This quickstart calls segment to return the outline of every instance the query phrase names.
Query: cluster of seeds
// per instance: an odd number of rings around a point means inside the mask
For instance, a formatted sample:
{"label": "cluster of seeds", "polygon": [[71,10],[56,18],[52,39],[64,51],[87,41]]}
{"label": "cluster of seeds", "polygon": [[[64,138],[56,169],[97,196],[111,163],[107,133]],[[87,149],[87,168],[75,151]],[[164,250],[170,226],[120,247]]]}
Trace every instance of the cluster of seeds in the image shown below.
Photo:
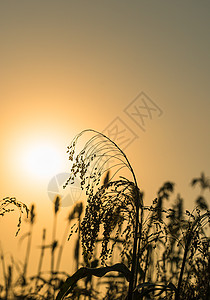
{"label": "cluster of seeds", "polygon": [[19,201],[17,201],[15,197],[9,198],[11,197],[6,197],[1,200],[0,203],[0,215],[3,216],[7,213],[13,211],[14,211],[14,209],[9,207],[11,205],[12,205],[16,206],[19,210],[19,220],[17,226],[16,237],[18,233],[19,233],[22,220],[22,215],[24,212],[25,211],[28,217],[29,210],[25,204]]}
{"label": "cluster of seeds", "polygon": [[[119,180],[110,182],[104,186],[100,187],[96,193],[92,197],[88,197],[88,202],[86,207],[85,216],[82,222],[81,227],[83,253],[86,261],[89,261],[92,257],[95,245],[100,231],[100,227],[102,227],[102,247],[100,256],[102,264],[112,255],[114,246],[119,237],[124,239],[125,243],[122,255],[123,257],[125,254],[125,247],[127,251],[132,245],[133,234],[134,234],[133,230],[135,219],[135,215],[134,200],[130,191],[134,188],[134,183],[123,180]],[[110,239],[112,234],[114,234],[113,242],[111,246]],[[123,224],[125,225],[123,229]]]}
{"label": "cluster of seeds", "polygon": [[[113,248],[120,234],[126,238],[125,247],[127,249],[132,246],[131,240],[133,237],[133,229],[136,211],[135,210],[135,195],[134,191],[136,187],[134,183],[124,178],[122,179],[114,180],[118,172],[125,168],[132,172],[130,165],[125,155],[117,145],[106,136],[93,130],[85,130],[75,137],[68,149],[69,160],[73,162],[71,170],[71,174],[64,186],[65,187],[69,184],[73,184],[76,177],[80,177],[81,188],[85,190],[87,197],[87,204],[84,218],[81,224],[81,238],[84,257],[87,263],[92,257],[96,241],[99,235],[101,224],[103,228],[102,231],[103,238],[102,242],[101,259],[102,263],[112,255]],[[76,156],[76,147],[79,139],[83,134],[88,132],[94,134],[86,143],[82,150]],[[113,175],[106,184],[100,185],[101,179],[110,169]],[[111,248],[109,245],[110,237],[113,232],[115,232],[114,242]],[[126,226],[122,229],[122,225],[126,220]]]}
{"label": "cluster of seeds", "polygon": [[[75,177],[79,176],[81,184],[82,189],[86,188],[86,194],[90,195],[94,192],[94,188],[100,184],[101,176],[111,169],[115,171],[111,179],[123,168],[129,168],[126,158],[124,154],[117,146],[117,145],[108,138],[102,134],[92,130],[85,130],[76,136],[73,140],[71,144],[68,148],[67,152],[69,156],[69,160],[74,161],[71,170],[71,174],[64,186],[64,188],[69,184],[74,184]],[[81,136],[89,131],[94,133],[93,137],[88,140],[82,150],[75,156],[76,151],[76,147],[78,140]]]}

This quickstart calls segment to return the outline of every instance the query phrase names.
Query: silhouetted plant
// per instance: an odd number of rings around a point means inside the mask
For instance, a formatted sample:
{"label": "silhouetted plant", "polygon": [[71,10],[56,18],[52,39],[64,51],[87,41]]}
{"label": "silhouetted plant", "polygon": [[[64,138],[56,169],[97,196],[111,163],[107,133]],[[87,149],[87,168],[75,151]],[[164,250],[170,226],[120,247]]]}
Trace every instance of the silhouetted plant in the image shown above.
{"label": "silhouetted plant", "polygon": [[28,217],[29,210],[27,206],[23,203],[19,201],[17,201],[15,197],[9,198],[11,197],[6,197],[1,200],[0,201],[0,215],[3,216],[7,213],[15,210],[13,209],[15,208],[10,208],[11,205],[13,205],[17,207],[19,211],[19,220],[17,226],[16,236],[17,236],[20,230],[20,228],[22,220],[22,215],[24,212],[25,211]]}
{"label": "silhouetted plant", "polygon": [[[136,281],[137,254],[138,240],[141,240],[141,221],[143,217],[143,205],[141,196],[133,169],[128,159],[125,154],[116,144],[103,134],[92,130],[86,130],[75,137],[68,149],[69,159],[74,161],[71,171],[71,175],[68,180],[67,184],[73,183],[76,176],[80,176],[82,190],[85,186],[87,196],[88,196],[85,216],[81,224],[81,240],[83,248],[83,255],[87,264],[92,257],[93,251],[100,228],[100,225],[103,225],[103,235],[102,248],[100,256],[102,264],[111,256],[115,242],[113,243],[112,248],[108,246],[111,234],[116,226],[118,226],[115,236],[116,240],[119,236],[122,225],[126,220],[126,227],[120,236],[125,236],[125,242],[124,246],[128,251],[132,246],[132,239],[134,239],[133,245],[132,268],[131,277],[129,287],[129,296],[131,300],[134,282]],[[93,135],[86,143],[84,147],[74,159],[75,149],[79,138],[86,133],[92,133]],[[96,189],[100,182],[102,175],[110,169],[114,169],[114,174],[111,179],[97,190]],[[115,180],[116,174],[124,168],[126,168],[132,175],[133,181],[124,178]],[[107,169],[106,166],[109,161],[115,162]]]}
{"label": "silhouetted plant", "polygon": [[[11,204],[12,205],[18,208],[19,212],[19,220],[17,226],[17,230],[15,235],[17,236],[20,230],[21,225],[22,221],[22,216],[24,212],[24,210],[28,218],[29,208],[23,203],[19,201],[17,201],[15,197],[9,198],[11,197],[6,197],[1,200],[0,201],[0,215],[3,216],[7,213],[14,211],[14,208],[11,208]],[[3,275],[5,283],[5,294],[4,298],[7,299],[11,298],[11,296],[12,290],[11,292],[12,283],[13,267],[12,265],[8,265],[7,271],[6,268],[5,261],[2,249],[1,251],[1,256]],[[3,287],[0,291],[4,291]]]}
{"label": "silhouetted plant", "polygon": [[[209,283],[210,277],[210,254],[209,250],[210,240],[205,229],[210,222],[210,212],[206,209],[208,203],[203,193],[209,190],[209,180],[202,172],[201,177],[192,180],[192,186],[200,184],[201,194],[197,199],[197,206],[192,212],[184,211],[183,200],[179,194],[171,204],[171,200],[174,190],[174,183],[168,181],[164,183],[157,192],[157,196],[149,207],[143,204],[144,193],[138,188],[134,172],[124,152],[112,141],[104,135],[92,130],[86,130],[77,136],[68,149],[69,157],[73,162],[71,175],[66,184],[73,184],[75,177],[79,176],[81,180],[81,186],[85,191],[88,198],[83,220],[83,202],[76,203],[69,214],[61,242],[56,237],[57,220],[61,198],[57,196],[53,204],[54,217],[51,243],[46,243],[46,231],[43,229],[40,258],[38,262],[37,274],[26,279],[25,265],[28,265],[28,253],[23,266],[11,259],[11,263],[6,264],[2,250],[1,257],[4,285],[0,285],[0,299],[35,299],[54,300],[58,291],[56,299],[72,299],[135,300],[139,299],[182,300],[191,300],[195,299],[206,300],[210,297]],[[74,257],[78,270],[72,275],[59,271],[62,254],[69,231],[70,235],[77,233],[75,242]],[[51,251],[51,263],[48,271],[43,271],[42,265],[45,251]],[[92,135],[80,152],[76,155],[80,138],[85,137],[88,132]],[[15,202],[8,200],[2,208],[2,215],[9,211],[7,205]],[[31,229],[34,222],[34,207],[31,206],[30,223]],[[54,251],[58,247],[57,261],[55,261]],[[14,269],[18,271],[19,277],[16,281]],[[103,284],[104,296],[100,291]],[[21,205],[21,214],[25,208]],[[31,235],[27,235],[29,244]],[[125,174],[120,171],[125,171],[126,176],[118,176]],[[26,280],[23,287],[23,276]],[[78,222],[72,225],[73,220]],[[82,282],[78,283],[81,278]]]}
{"label": "silhouetted plant", "polygon": [[208,205],[206,201],[206,200],[203,195],[206,189],[210,190],[210,179],[207,177],[206,177],[204,173],[201,173],[200,177],[196,178],[194,178],[191,182],[191,184],[194,188],[194,186],[199,185],[201,190],[201,195],[199,196],[198,197],[196,201],[197,204],[201,209],[206,210],[208,209]]}
{"label": "silhouetted plant", "polygon": [[35,206],[36,205],[32,204],[30,210],[29,216],[30,218],[29,220],[30,224],[30,228],[28,233],[27,234],[28,237],[26,251],[24,264],[23,273],[23,285],[27,284],[26,283],[27,271],[29,261],[29,257],[31,248],[32,237],[33,227],[35,220]]}
{"label": "silhouetted plant", "polygon": [[44,255],[45,247],[46,233],[46,229],[43,229],[42,240],[41,250],[40,257],[38,265],[37,277],[35,285],[37,289],[38,287],[38,283],[41,273],[42,266]]}
{"label": "silhouetted plant", "polygon": [[57,215],[59,211],[60,206],[60,202],[61,200],[59,196],[58,195],[55,199],[54,204],[54,218],[53,225],[52,236],[52,240],[51,257],[51,272],[53,275],[54,271],[54,256],[55,250],[58,245],[58,241],[56,239],[57,220]]}
{"label": "silhouetted plant", "polygon": [[[176,300],[182,299],[183,285],[185,281],[184,273],[188,274],[189,266],[193,264],[194,257],[204,252],[204,247],[208,240],[204,233],[203,228],[209,220],[209,211],[197,216],[190,215],[194,222],[185,219],[183,215],[182,200],[178,195],[176,205],[171,209],[164,209],[163,200],[168,200],[170,194],[174,188],[174,184],[170,182],[165,183],[158,192],[158,196],[150,207],[144,207],[143,202],[143,194],[139,190],[134,172],[125,154],[116,144],[103,134],[92,130],[86,130],[75,137],[68,149],[69,158],[73,163],[70,176],[66,184],[73,184],[76,176],[81,178],[81,188],[86,190],[87,202],[84,219],[81,224],[81,239],[83,250],[83,254],[87,267],[80,268],[75,274],[68,278],[62,287],[56,299],[61,300],[70,293],[78,280],[91,274],[100,277],[111,271],[116,270],[124,275],[129,283],[127,300],[159,297],[159,299],[171,299],[175,295]],[[102,265],[112,256],[114,247],[120,237],[124,240],[121,253],[121,260],[127,258],[127,266],[121,263],[101,268],[89,268],[100,231],[102,235],[100,258]],[[170,259],[172,259],[176,243],[178,247],[176,267],[176,281],[171,278],[174,282],[168,280],[170,270],[169,265],[173,269]],[[76,155],[76,147],[81,137],[90,132],[93,136],[87,141],[81,151]],[[132,175],[132,180],[121,176],[116,179],[116,174],[125,167]],[[158,267],[157,278],[152,275],[151,265]],[[154,252],[156,248],[160,256],[155,262]],[[106,179],[101,186],[101,178],[105,173]],[[112,169],[114,175],[110,178],[110,173],[106,173]],[[145,220],[144,213],[146,209],[149,213]],[[153,281],[161,279],[162,283]],[[114,295],[106,294],[113,299]],[[112,160],[112,165],[107,164]],[[207,257],[207,251],[203,256]],[[117,288],[112,285],[113,289]]]}

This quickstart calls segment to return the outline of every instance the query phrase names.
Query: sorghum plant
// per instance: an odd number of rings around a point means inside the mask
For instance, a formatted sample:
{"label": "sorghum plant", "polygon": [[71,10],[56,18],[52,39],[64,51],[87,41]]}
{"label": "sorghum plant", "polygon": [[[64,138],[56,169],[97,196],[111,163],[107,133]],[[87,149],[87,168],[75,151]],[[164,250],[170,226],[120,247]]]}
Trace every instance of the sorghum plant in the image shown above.
{"label": "sorghum plant", "polygon": [[[102,133],[92,130],[85,130],[76,136],[68,148],[69,159],[73,162],[71,174],[64,187],[69,184],[73,184],[76,176],[80,176],[81,188],[85,190],[87,197],[85,215],[80,227],[83,255],[86,265],[78,270],[70,277],[65,282],[57,296],[57,300],[63,299],[71,292],[79,279],[89,276],[101,277],[110,272],[117,271],[122,273],[129,283],[126,300],[143,299],[172,299],[181,300],[194,298],[184,298],[182,295],[186,281],[186,276],[191,270],[195,274],[201,268],[199,258],[203,263],[205,257],[209,255],[209,245],[203,228],[209,221],[209,210],[202,214],[197,209],[197,215],[190,214],[190,219],[186,220],[183,215],[182,198],[178,196],[174,207],[169,209],[164,208],[163,202],[168,199],[174,188],[174,183],[166,182],[158,192],[157,197],[149,207],[143,206],[143,194],[140,190],[132,167],[127,157],[117,144]],[[112,255],[115,245],[123,239],[121,250],[121,262],[126,262],[127,266],[123,263],[103,267]],[[94,254],[99,234],[102,234],[100,257],[102,267],[91,268],[91,260]],[[92,135],[78,153],[80,140],[88,134]],[[198,258],[199,268],[195,266],[196,257]],[[118,176],[123,171],[127,171],[125,176]],[[175,274],[175,278],[171,277],[170,270]],[[155,248],[159,257],[155,257]],[[205,266],[209,266],[205,259]],[[109,173],[113,174],[110,179]],[[172,256],[175,252],[177,257]],[[174,260],[176,269],[174,271]],[[156,278],[153,273],[157,274]],[[157,272],[153,271],[157,268]],[[148,212],[145,218],[146,211]]]}
{"label": "sorghum plant", "polygon": [[[132,248],[131,275],[129,286],[129,299],[132,299],[132,294],[137,274],[137,256],[138,240],[141,240],[141,234],[142,230],[141,226],[143,217],[143,204],[141,195],[134,172],[130,163],[124,152],[112,141],[108,137],[103,134],[93,130],[86,130],[75,137],[68,149],[69,158],[73,163],[70,176],[66,184],[73,184],[76,176],[80,176],[82,189],[86,189],[87,200],[87,204],[84,218],[81,224],[81,240],[83,248],[83,255],[88,267],[93,254],[93,250],[101,227],[103,227],[102,232],[103,236],[101,253],[100,254],[102,265],[104,265],[106,260],[112,255],[113,249],[120,234],[124,239],[122,258],[128,250],[128,253]],[[76,156],[76,148],[79,138],[89,133],[93,135],[85,144],[82,150]],[[108,182],[99,187],[100,182],[102,177],[108,170],[112,170],[113,175]],[[132,180],[122,177],[115,179],[117,174],[125,168],[131,176]],[[109,246],[110,238],[115,229],[115,238],[111,247]]]}

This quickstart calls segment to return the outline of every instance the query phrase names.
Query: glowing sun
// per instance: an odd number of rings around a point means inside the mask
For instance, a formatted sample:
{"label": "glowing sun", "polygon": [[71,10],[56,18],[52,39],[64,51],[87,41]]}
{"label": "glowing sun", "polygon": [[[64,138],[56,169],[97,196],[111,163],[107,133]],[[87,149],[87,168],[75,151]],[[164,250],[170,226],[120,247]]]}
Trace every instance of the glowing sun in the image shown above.
{"label": "glowing sun", "polygon": [[27,172],[28,173],[41,179],[48,178],[49,178],[54,175],[61,170],[62,164],[63,151],[59,151],[59,148],[52,144],[45,142],[40,142],[29,146],[24,149],[23,162],[24,167]]}

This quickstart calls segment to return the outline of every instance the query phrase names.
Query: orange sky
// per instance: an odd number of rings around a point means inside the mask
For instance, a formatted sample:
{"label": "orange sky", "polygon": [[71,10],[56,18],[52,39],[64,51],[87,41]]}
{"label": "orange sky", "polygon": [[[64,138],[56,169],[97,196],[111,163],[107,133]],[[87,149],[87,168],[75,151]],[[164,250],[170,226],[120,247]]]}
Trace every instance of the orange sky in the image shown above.
{"label": "orange sky", "polygon": [[[180,191],[186,200],[186,206],[192,209],[194,200],[199,191],[191,191],[189,183],[193,176],[198,176],[202,170],[208,175],[210,170],[209,115],[210,111],[209,88],[209,27],[209,1],[186,1],[182,2],[150,1],[53,1],[19,1],[0,1],[0,73],[1,149],[0,162],[1,166],[0,197],[13,196],[29,205],[33,202],[37,205],[38,213],[34,243],[40,243],[42,228],[51,225],[51,202],[47,193],[49,180],[58,173],[68,172],[70,164],[66,153],[66,147],[77,133],[86,128],[92,128],[102,131],[118,116],[137,137],[125,150],[135,170],[140,185],[145,192],[147,202],[154,198],[157,190],[164,181],[169,180],[176,182],[176,193]],[[32,167],[27,168],[27,163],[24,159],[35,145],[46,145],[55,149],[59,154],[56,172],[40,178]],[[162,113],[158,118],[158,110],[153,111],[152,119],[146,118],[145,132],[125,113],[125,109],[142,90],[158,106]],[[1,221],[1,245],[6,252],[15,249],[18,240],[14,238],[16,217],[6,216]],[[62,216],[66,216],[70,208],[66,207],[62,209]],[[14,255],[21,256],[19,249]],[[24,225],[21,232],[28,231]]]}

